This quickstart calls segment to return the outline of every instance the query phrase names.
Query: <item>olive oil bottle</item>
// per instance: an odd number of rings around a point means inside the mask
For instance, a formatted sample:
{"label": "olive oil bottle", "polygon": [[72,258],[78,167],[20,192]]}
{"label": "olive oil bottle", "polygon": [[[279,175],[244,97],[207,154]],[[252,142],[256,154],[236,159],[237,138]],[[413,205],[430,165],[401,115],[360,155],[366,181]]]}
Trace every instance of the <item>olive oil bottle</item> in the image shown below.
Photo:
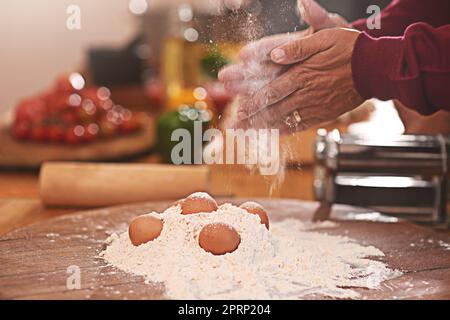
{"label": "olive oil bottle", "polygon": [[168,110],[177,108],[177,102],[182,101],[187,92],[192,92],[192,89],[199,85],[200,81],[200,61],[202,54],[202,46],[198,40],[199,36],[198,32],[193,26],[192,20],[186,21],[180,13],[180,10],[189,10],[189,8],[179,6],[172,9],[169,14],[170,24],[169,22],[170,29],[164,42],[161,62],[162,66],[161,70],[163,79],[166,85],[167,103]]}

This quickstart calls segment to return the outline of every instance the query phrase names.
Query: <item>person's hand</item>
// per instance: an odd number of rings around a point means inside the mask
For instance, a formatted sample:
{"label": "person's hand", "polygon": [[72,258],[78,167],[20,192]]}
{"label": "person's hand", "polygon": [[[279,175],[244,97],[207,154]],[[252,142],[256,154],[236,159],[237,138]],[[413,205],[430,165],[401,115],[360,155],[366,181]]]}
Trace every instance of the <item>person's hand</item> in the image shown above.
{"label": "person's hand", "polygon": [[277,64],[272,61],[270,55],[273,49],[279,46],[304,37],[312,33],[310,29],[304,31],[288,34],[283,34],[266,37],[260,40],[251,43],[242,48],[239,54],[239,63],[226,66],[218,73],[219,80],[223,82],[226,90],[230,93],[244,95],[251,95],[258,91],[289,68],[288,66]]}
{"label": "person's hand", "polygon": [[[219,74],[219,80],[223,82],[226,90],[233,94],[239,94],[242,96],[250,96],[288,69],[290,67],[273,63],[270,57],[271,51],[282,44],[307,36],[317,31],[327,28],[348,26],[348,22],[338,15],[329,13],[322,7],[313,0],[298,0],[298,5],[302,18],[310,27],[309,29],[299,32],[277,35],[264,38],[246,45],[240,52],[240,63],[228,66],[221,70]],[[240,0],[236,2],[242,4],[246,1]]]}
{"label": "person's hand", "polygon": [[236,127],[269,128],[278,128],[285,132],[291,132],[305,129],[313,125],[333,120],[360,105],[363,101],[354,87],[351,66],[352,53],[359,32],[355,30],[334,28],[323,30],[303,38],[294,40],[280,46],[272,51],[270,56],[272,61],[280,65],[290,65],[295,64],[264,87],[252,95],[243,96],[240,102]]}

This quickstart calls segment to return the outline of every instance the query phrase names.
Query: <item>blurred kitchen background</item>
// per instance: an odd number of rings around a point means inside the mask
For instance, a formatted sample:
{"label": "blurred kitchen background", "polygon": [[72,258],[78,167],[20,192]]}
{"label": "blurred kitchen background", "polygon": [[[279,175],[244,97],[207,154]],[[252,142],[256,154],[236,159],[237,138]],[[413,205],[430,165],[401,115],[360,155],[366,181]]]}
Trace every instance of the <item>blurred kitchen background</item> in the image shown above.
{"label": "blurred kitchen background", "polygon": [[[221,67],[235,59],[240,47],[247,42],[271,34],[300,30],[306,27],[299,17],[294,0],[256,0],[248,7],[235,11],[227,9],[220,0],[2,0],[0,6],[0,110],[2,130],[0,137],[0,164],[6,171],[38,168],[46,160],[107,160],[170,163],[170,132],[179,127],[192,128],[190,121],[195,119],[204,121],[204,126],[222,126],[229,115],[229,105],[233,99],[217,81],[217,72]],[[447,142],[442,134],[450,134],[450,116],[446,112],[430,117],[422,117],[393,102],[368,101],[363,106],[332,123],[325,124],[318,135],[317,127],[282,139],[282,145],[289,150],[288,169],[284,180],[252,174],[244,168],[233,166],[220,166],[213,168],[212,190],[214,194],[248,197],[277,197],[326,200],[378,207],[401,214],[413,214],[424,220],[442,220],[446,191],[446,171],[442,169],[442,157]],[[390,0],[317,0],[330,11],[339,13],[350,21],[367,16],[366,8],[374,3],[384,8]],[[326,160],[329,148],[339,148],[342,158],[353,159],[352,165],[333,166]],[[81,29],[71,30],[65,25],[72,13],[66,10],[73,5],[80,7]],[[364,187],[371,192],[359,195],[360,202],[348,199],[356,187]],[[6,183],[17,183],[23,176],[7,173],[2,176]],[[366,137],[362,139],[339,139],[345,133]],[[373,190],[381,186],[384,190],[371,202]],[[413,197],[424,200],[408,206],[408,200]],[[399,194],[391,191],[410,188],[411,193]],[[403,166],[410,160],[410,164],[401,175],[398,168]],[[385,204],[380,201],[387,194],[393,195]],[[361,166],[375,159],[372,168]],[[30,184],[30,194],[34,194],[35,188]],[[405,138],[404,133],[419,135]],[[372,179],[391,176],[395,179]],[[22,187],[29,182],[19,182]]]}
{"label": "blurred kitchen background", "polygon": [[[126,45],[141,32],[158,35],[157,41],[166,33],[166,11],[181,4],[194,4],[199,10],[195,13],[218,12],[213,0],[188,1],[162,0],[113,0],[57,0],[3,0],[1,4],[0,17],[0,36],[2,43],[0,66],[0,83],[1,87],[0,104],[0,111],[4,112],[13,107],[23,97],[35,93],[48,87],[60,73],[82,68],[88,63],[87,51],[92,48],[104,47],[115,48]],[[295,1],[275,1],[265,0],[261,2],[264,8],[261,13],[262,20],[270,21],[268,33],[291,31],[299,24],[295,9]],[[352,20],[364,16],[368,4],[379,3],[383,5],[389,1],[349,0],[321,0],[320,3]],[[81,8],[81,30],[68,30],[65,25],[68,15],[65,9],[74,4]],[[153,23],[156,30],[144,29]],[[149,46],[157,45],[149,39]]]}

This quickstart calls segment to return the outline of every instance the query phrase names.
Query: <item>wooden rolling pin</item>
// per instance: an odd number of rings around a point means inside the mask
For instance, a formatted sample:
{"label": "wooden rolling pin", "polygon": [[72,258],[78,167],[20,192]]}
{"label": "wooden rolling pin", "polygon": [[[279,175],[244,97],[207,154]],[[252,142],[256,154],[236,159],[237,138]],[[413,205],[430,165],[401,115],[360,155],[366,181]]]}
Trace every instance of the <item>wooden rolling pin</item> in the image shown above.
{"label": "wooden rolling pin", "polygon": [[94,207],[146,201],[157,200],[178,199],[197,191],[209,191],[209,168],[205,166],[182,166],[151,164],[116,164],[92,163],[48,162],[43,165],[40,172],[40,194],[44,205],[49,206]]}

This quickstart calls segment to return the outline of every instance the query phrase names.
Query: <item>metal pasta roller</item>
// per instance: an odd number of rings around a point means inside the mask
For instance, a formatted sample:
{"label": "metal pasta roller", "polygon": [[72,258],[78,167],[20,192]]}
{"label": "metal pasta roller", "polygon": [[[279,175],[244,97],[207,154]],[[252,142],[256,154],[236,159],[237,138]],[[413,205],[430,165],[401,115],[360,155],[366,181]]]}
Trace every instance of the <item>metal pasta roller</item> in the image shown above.
{"label": "metal pasta roller", "polygon": [[332,204],[337,203],[373,208],[378,211],[417,222],[445,225],[448,221],[447,210],[447,192],[450,146],[450,137],[445,136],[401,135],[394,137],[374,137],[346,134],[342,135],[336,130],[328,133],[325,129],[320,129],[317,135],[315,146],[316,165],[315,169],[314,188],[316,198],[322,204],[315,215],[314,220],[324,220],[328,218]]}

